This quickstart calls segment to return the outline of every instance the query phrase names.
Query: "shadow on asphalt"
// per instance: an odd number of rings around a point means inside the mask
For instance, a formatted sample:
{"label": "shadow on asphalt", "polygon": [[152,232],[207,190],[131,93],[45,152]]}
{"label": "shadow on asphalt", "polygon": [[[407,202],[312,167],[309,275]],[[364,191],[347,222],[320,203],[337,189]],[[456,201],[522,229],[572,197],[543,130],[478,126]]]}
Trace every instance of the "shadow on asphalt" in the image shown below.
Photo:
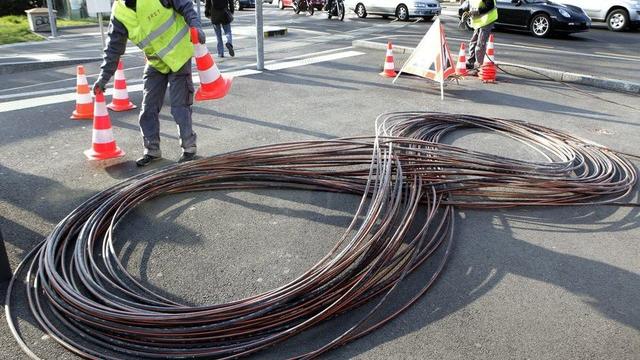
{"label": "shadow on asphalt", "polygon": [[233,121],[236,121],[262,127],[266,127],[279,130],[286,131],[307,136],[309,136],[321,139],[333,139],[338,136],[326,133],[293,126],[280,124],[246,117],[232,114],[223,113],[196,105],[193,105],[193,111],[194,113],[222,118]]}

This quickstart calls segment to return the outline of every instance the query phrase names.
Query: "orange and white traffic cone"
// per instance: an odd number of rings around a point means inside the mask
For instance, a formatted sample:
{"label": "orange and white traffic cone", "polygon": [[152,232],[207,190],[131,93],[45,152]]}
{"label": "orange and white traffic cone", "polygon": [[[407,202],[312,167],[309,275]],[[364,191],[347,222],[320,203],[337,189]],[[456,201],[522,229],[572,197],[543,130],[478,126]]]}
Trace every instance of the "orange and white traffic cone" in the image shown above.
{"label": "orange and white traffic cone", "polygon": [[224,76],[220,73],[216,64],[212,56],[205,45],[198,42],[198,33],[196,28],[191,28],[191,39],[195,49],[195,58],[200,80],[200,87],[196,90],[195,99],[198,101],[223,98],[230,90],[232,83],[232,78]]}
{"label": "orange and white traffic cone", "polygon": [[137,108],[129,99],[124,71],[123,64],[122,60],[120,60],[114,77],[114,87],[113,91],[112,102],[106,107],[114,111],[125,111]]}
{"label": "orange and white traffic cone", "polygon": [[390,77],[396,77],[397,73],[396,74],[393,55],[393,49],[391,40],[388,40],[388,43],[386,52],[386,56],[384,65],[383,72],[380,73],[381,76]]}
{"label": "orange and white traffic cone", "polygon": [[484,82],[488,82],[492,83],[496,81],[496,76],[497,72],[495,64],[494,39],[494,36],[495,35],[491,34],[487,43],[486,53],[483,62],[480,69],[479,74],[480,79]]}
{"label": "orange and white traffic cone", "polygon": [[462,42],[460,48],[459,54],[458,61],[456,65],[456,74],[462,76],[466,76],[468,75],[468,71],[466,65],[466,50],[464,42]]}
{"label": "orange and white traffic cone", "polygon": [[105,102],[104,93],[98,91],[95,96],[95,100],[94,117],[92,137],[92,148],[83,152],[89,160],[103,160],[125,156],[125,152],[118,147],[114,138],[110,119]]}
{"label": "orange and white traffic cone", "polygon": [[93,119],[93,102],[84,68],[82,65],[78,65],[77,68],[76,103],[75,109],[72,114],[70,118],[77,120],[86,119],[90,120]]}

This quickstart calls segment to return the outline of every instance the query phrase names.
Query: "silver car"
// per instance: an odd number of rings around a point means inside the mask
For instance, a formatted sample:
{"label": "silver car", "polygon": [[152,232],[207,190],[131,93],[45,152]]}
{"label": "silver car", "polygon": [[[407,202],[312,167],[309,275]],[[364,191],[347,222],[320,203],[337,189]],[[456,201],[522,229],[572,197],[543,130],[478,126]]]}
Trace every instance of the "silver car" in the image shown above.
{"label": "silver car", "polygon": [[577,6],[583,9],[588,16],[594,21],[605,22],[610,30],[615,31],[623,31],[631,27],[635,28],[640,27],[640,0],[556,0],[560,3]]}
{"label": "silver car", "polygon": [[407,21],[411,18],[417,17],[421,17],[427,20],[432,20],[434,16],[439,15],[441,11],[440,3],[436,0],[351,0],[347,0],[347,5],[349,9],[354,11],[359,18],[364,18],[370,15],[380,15],[386,18],[392,16],[396,17],[401,21]]}

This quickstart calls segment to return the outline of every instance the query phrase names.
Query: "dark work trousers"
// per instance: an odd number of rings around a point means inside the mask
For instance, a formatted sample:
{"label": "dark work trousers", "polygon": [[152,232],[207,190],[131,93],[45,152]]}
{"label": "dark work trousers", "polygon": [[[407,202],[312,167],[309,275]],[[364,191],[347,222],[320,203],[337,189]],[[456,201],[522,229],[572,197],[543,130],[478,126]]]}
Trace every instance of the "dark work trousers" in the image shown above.
{"label": "dark work trousers", "polygon": [[144,154],[161,157],[160,142],[160,134],[159,113],[162,107],[167,87],[169,85],[171,108],[171,113],[177,125],[180,138],[180,145],[185,153],[196,153],[196,135],[192,128],[192,109],[194,89],[192,80],[191,61],[187,61],[180,70],[166,74],[161,73],[148,64],[145,68],[143,78],[143,96],[142,105],[139,117],[139,124],[143,136]]}
{"label": "dark work trousers", "polygon": [[473,66],[475,68],[479,68],[483,63],[486,51],[486,45],[495,23],[491,23],[491,24],[475,29],[471,39],[469,43],[469,57],[466,64]]}

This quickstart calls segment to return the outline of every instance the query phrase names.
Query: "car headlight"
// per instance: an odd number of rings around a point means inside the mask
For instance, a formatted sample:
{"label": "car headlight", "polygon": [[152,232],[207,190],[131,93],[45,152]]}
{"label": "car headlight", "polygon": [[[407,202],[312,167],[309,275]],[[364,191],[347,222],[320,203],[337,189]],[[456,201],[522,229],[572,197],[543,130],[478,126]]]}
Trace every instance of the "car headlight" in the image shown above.
{"label": "car headlight", "polygon": [[564,17],[566,18],[570,18],[571,16],[567,11],[563,9],[559,9],[559,13]]}
{"label": "car headlight", "polygon": [[425,3],[415,3],[414,6],[416,8],[423,8],[427,7],[427,4]]}

